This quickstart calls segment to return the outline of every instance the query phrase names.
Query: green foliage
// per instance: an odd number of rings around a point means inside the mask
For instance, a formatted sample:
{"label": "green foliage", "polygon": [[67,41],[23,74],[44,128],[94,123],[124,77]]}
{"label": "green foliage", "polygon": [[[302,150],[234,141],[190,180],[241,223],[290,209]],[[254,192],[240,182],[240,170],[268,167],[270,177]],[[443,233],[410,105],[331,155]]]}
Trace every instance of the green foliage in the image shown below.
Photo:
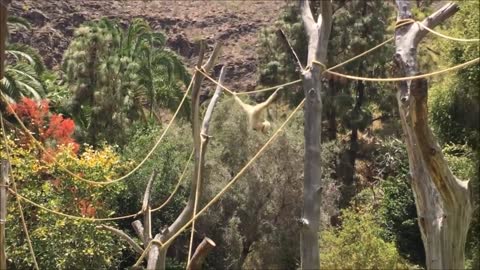
{"label": "green foliage", "polygon": [[384,196],[380,206],[380,215],[382,227],[384,228],[382,235],[386,240],[395,242],[400,254],[414,264],[421,265],[425,265],[425,253],[417,221],[417,214],[413,194],[408,176],[409,168],[407,154],[405,147],[401,141],[394,139],[388,139],[382,143],[382,145],[374,154],[376,167],[380,169],[377,173],[379,178],[383,179],[381,186]]}
{"label": "green foliage", "polygon": [[[251,166],[229,191],[223,195],[221,200],[209,210],[207,215],[199,220],[198,232],[204,232],[218,243],[223,243],[216,247],[215,255],[207,258],[208,267],[215,269],[223,268],[234,269],[244,268],[249,269],[291,269],[297,267],[299,262],[298,245],[299,226],[297,221],[301,211],[301,184],[303,173],[302,161],[303,153],[302,116],[300,112],[261,156]],[[213,136],[209,143],[206,162],[205,179],[208,183],[206,195],[209,200],[245,165],[273,133],[263,134],[249,129],[245,115],[231,98],[219,103],[215,109],[209,134]],[[327,165],[323,169],[322,213],[322,223],[328,223],[330,216],[334,214],[337,195],[337,188],[331,177],[334,171],[336,155],[329,153],[338,147],[332,142],[321,155]],[[272,131],[285,119],[285,114],[274,106],[270,108],[273,116]]]}
{"label": "green foliage", "polygon": [[367,208],[358,210],[342,210],[342,228],[325,228],[321,234],[320,246],[321,269],[408,269],[408,267],[403,261],[395,247],[394,243],[384,241],[381,236],[383,231],[375,218],[372,209]]}
{"label": "green foliage", "polygon": [[[449,77],[434,84],[430,89],[430,95],[429,104],[431,121],[435,130],[437,136],[445,143],[468,144],[477,149],[480,147],[480,121],[479,117],[480,113],[480,89],[478,86],[480,82],[480,65],[476,64],[458,71],[455,77]],[[480,23],[480,3],[477,1],[459,1],[460,11],[454,16],[446,34],[457,37],[475,38],[479,38],[478,26]],[[437,43],[438,50],[447,52],[441,55],[444,66],[452,66],[477,58],[480,52],[480,43],[464,43],[441,40]]]}
{"label": "green foliage", "polygon": [[178,57],[172,52],[165,48],[166,37],[161,33],[153,32],[146,21],[139,19],[134,20],[124,31],[118,23],[107,19],[89,22],[79,27],[75,32],[74,39],[65,53],[63,61],[63,69],[66,75],[66,81],[73,95],[69,108],[76,121],[82,128],[81,137],[91,144],[96,145],[103,141],[125,145],[128,128],[137,121],[148,122],[148,119],[159,113],[160,107],[175,109],[182,95],[180,83],[186,84],[189,80],[189,75]]}
{"label": "green foliage", "polygon": [[[125,173],[130,167],[130,163],[120,162],[119,156],[109,147],[96,151],[90,148],[78,157],[72,154],[71,149],[63,148],[56,156],[58,163],[42,162],[35,149],[27,146],[18,146],[10,139],[8,143],[11,150],[11,162],[14,169],[15,180],[20,194],[51,209],[73,215],[89,217],[105,217],[115,215],[120,204],[115,198],[126,187],[121,183],[105,187],[93,186],[77,180],[68,175],[61,169],[59,164],[75,172],[81,172],[82,176],[91,179],[98,179],[113,178]],[[85,269],[114,268],[120,261],[124,244],[116,237],[107,232],[95,228],[96,224],[90,222],[69,219],[47,212],[22,201],[27,224],[40,268],[45,269]],[[7,227],[7,255],[16,269],[27,269],[32,268],[32,261],[21,225],[18,209],[13,195],[8,208]],[[6,158],[5,144],[0,144],[0,158]]]}
{"label": "green foliage", "polygon": [[[151,200],[153,203],[152,207],[156,207],[163,203],[173,190],[185,166],[193,147],[191,140],[191,131],[189,125],[181,122],[177,126],[173,125],[170,129],[160,145],[152,155],[138,171],[126,180],[127,188],[130,192],[121,194],[118,200],[131,202],[129,204],[122,207],[122,213],[126,214],[134,212],[140,209],[147,183],[154,169],[158,171],[158,176],[152,187]],[[131,160],[135,160],[137,165],[152,148],[163,131],[161,128],[151,126],[138,128],[136,133],[131,137],[123,152],[123,158]],[[189,184],[191,180],[190,169],[194,168],[192,164],[189,168],[184,178],[183,183],[180,189],[173,199],[166,207],[152,215],[153,221],[153,228],[161,227],[172,223],[178,215],[178,210],[183,208],[183,204],[189,191]],[[129,223],[124,226],[131,230],[131,226]]]}

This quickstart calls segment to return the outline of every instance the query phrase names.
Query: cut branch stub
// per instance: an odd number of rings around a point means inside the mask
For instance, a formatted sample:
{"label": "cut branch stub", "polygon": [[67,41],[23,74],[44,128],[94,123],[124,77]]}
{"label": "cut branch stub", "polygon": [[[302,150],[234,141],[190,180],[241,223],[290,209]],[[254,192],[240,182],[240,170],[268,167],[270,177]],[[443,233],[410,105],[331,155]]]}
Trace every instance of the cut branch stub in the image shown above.
{"label": "cut branch stub", "polygon": [[216,245],[214,241],[207,237],[206,236],[200,244],[199,244],[194,253],[191,260],[188,265],[187,269],[190,270],[200,270],[202,267],[202,265],[206,258],[209,253]]}

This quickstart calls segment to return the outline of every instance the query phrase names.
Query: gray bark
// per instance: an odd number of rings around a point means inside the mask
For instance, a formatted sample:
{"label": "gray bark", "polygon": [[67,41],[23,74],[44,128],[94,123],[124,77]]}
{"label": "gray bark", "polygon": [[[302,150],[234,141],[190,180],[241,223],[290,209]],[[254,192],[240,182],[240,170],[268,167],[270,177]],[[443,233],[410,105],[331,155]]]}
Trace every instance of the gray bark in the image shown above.
{"label": "gray bark", "polygon": [[304,183],[304,190],[302,222],[300,250],[301,254],[301,269],[319,269],[320,265],[319,250],[319,239],[318,235],[320,218],[321,190],[321,121],[322,103],[320,94],[322,89],[321,75],[322,69],[319,65],[312,62],[315,60],[322,63],[326,63],[327,46],[331,29],[332,21],[332,5],[330,1],[322,1],[320,8],[319,16],[317,21],[314,20],[308,1],[300,1],[302,17],[309,39],[307,68],[302,71],[302,81],[306,99],[304,115],[305,127],[304,126],[305,146]]}
{"label": "gray bark", "polygon": [[[467,234],[472,214],[472,207],[468,182],[457,179],[452,173],[442,153],[441,149],[428,124],[428,111],[427,106],[428,88],[427,79],[416,79],[397,83],[397,96],[402,126],[404,132],[409,161],[412,187],[414,194],[418,216],[418,221],[426,254],[426,263],[427,269],[464,269],[464,252]],[[395,38],[396,52],[394,58],[396,76],[411,76],[419,74],[417,59],[417,46],[428,32],[418,24],[410,24],[397,29]],[[456,4],[451,3],[446,5],[424,20],[422,24],[432,28],[441,23],[457,12],[458,8]],[[398,11],[398,20],[411,18],[409,0],[396,0]]]}

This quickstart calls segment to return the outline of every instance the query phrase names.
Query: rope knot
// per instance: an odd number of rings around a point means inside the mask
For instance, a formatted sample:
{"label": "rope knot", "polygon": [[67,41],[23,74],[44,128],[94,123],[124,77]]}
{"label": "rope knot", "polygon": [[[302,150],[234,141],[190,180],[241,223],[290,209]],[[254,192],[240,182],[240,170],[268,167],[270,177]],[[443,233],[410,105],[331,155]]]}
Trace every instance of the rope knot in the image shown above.
{"label": "rope knot", "polygon": [[312,63],[313,64],[319,65],[322,69],[322,73],[326,71],[324,70],[328,70],[327,69],[326,65],[319,61],[315,60],[313,60]]}

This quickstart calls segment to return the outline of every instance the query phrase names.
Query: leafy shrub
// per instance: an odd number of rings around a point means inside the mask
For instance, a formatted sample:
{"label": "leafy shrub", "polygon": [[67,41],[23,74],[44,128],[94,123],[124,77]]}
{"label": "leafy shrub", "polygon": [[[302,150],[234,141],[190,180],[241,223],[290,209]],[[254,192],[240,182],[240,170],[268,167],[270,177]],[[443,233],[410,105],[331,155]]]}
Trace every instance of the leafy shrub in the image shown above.
{"label": "leafy shrub", "polygon": [[[56,162],[45,162],[37,158],[37,150],[31,147],[19,146],[9,139],[7,144],[10,148],[13,173],[20,194],[48,208],[73,215],[89,217],[105,217],[115,215],[118,210],[119,203],[116,198],[124,189],[124,183],[98,187],[82,182],[65,173],[59,166],[65,167],[74,172],[78,172],[87,179],[98,179],[103,181],[107,178],[113,178],[125,173],[131,167],[129,162],[121,162],[119,156],[109,147],[96,151],[89,148],[79,156],[75,155],[69,147],[60,146],[57,151]],[[96,229],[97,224],[86,221],[69,219],[45,211],[22,201],[27,224],[40,268],[45,269],[85,269],[114,268],[120,262],[124,244],[119,239],[108,232]],[[32,261],[22,229],[18,210],[15,203],[11,203],[8,208],[7,227],[7,255],[16,269],[28,269],[32,267]],[[5,144],[1,143],[0,148],[0,158],[6,158],[6,151]]]}
{"label": "leafy shrub", "polygon": [[351,209],[342,211],[342,228],[327,228],[321,233],[320,250],[320,260],[322,269],[408,269],[408,266],[404,263],[397,250],[394,243],[384,241],[381,236],[383,231],[375,218],[371,209],[366,208],[355,211]]}

